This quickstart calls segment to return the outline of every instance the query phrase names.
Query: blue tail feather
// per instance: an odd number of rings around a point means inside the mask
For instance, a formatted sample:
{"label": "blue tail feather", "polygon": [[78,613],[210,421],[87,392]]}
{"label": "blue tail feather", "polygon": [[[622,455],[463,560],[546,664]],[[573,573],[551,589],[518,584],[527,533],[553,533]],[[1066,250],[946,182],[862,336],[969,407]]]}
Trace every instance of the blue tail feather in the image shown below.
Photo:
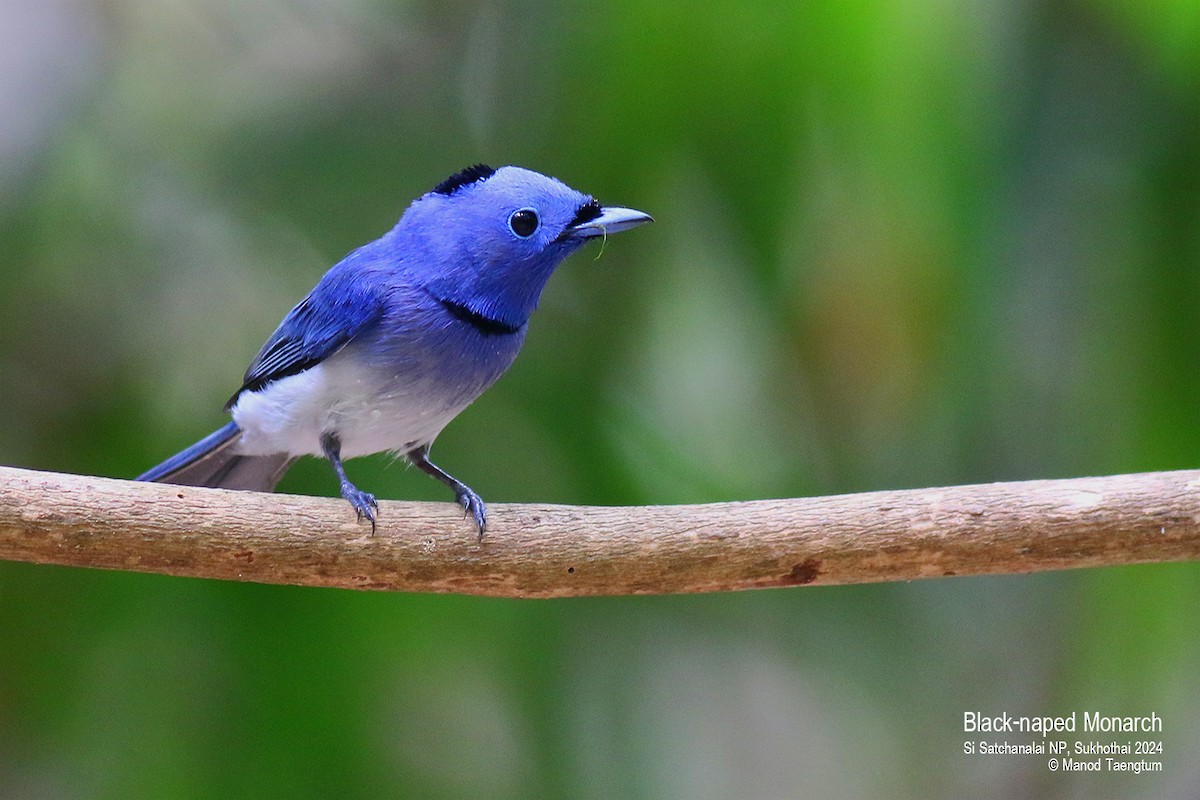
{"label": "blue tail feather", "polygon": [[236,453],[235,445],[241,434],[240,428],[232,421],[213,433],[139,476],[134,480],[210,487],[264,491],[272,491],[294,459],[284,454],[261,456],[247,456]]}

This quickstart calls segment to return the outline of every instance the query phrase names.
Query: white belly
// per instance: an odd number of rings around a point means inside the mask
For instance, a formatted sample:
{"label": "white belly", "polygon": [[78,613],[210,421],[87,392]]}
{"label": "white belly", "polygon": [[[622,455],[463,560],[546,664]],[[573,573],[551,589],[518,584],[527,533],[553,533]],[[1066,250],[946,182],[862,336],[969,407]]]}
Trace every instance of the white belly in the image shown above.
{"label": "white belly", "polygon": [[405,382],[369,368],[339,353],[303,372],[272,382],[257,392],[244,392],[230,412],[243,433],[237,451],[244,455],[322,455],[320,439],[324,433],[335,433],[341,442],[341,456],[346,459],[383,451],[405,452],[430,442],[474,397],[453,403],[431,381]]}

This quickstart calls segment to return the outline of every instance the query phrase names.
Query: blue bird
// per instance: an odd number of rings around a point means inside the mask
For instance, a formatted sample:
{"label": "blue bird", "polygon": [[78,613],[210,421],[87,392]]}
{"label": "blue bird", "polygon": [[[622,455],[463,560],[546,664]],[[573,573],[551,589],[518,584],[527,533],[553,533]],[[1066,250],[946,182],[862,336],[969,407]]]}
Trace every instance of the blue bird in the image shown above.
{"label": "blue bird", "polygon": [[487,524],[485,503],[476,492],[429,460],[429,448],[442,429],[501,376],[517,356],[532,312],[550,275],[566,257],[592,239],[652,221],[648,214],[627,208],[608,207],[550,177],[512,165],[495,169],[479,163],[451,176],[411,204],[394,227],[382,237],[352,252],[328,271],[312,291],[288,313],[247,369],[242,384],[225,405],[233,421],[140,476],[136,480],[270,492],[297,457],[314,454],[328,459],[340,483],[340,494],[375,528],[378,507],[374,495],[357,488],[348,478],[342,460],[390,450],[451,488],[482,536]]}

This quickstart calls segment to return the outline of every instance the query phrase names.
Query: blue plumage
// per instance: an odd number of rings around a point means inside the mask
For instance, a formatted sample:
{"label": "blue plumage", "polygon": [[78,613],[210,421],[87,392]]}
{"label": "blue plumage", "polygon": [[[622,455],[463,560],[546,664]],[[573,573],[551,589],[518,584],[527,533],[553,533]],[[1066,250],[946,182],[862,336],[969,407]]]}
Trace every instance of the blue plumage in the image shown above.
{"label": "blue plumage", "polygon": [[428,449],[441,429],[506,371],[523,343],[526,324],[550,275],[562,260],[591,239],[651,221],[649,215],[630,209],[604,206],[554,179],[517,167],[494,169],[480,163],[454,174],[413,203],[390,232],[346,256],[284,319],[249,366],[241,387],[226,405],[234,421],[137,479],[241,489],[270,491],[295,458],[309,454],[327,457],[338,476],[342,495],[374,527],[378,508],[373,496],[356,488],[346,476],[343,459],[383,451],[395,451],[454,490],[457,501],[473,516],[481,537],[486,526],[486,506],[475,492],[428,460]]}
{"label": "blue plumage", "polygon": [[328,272],[313,291],[290,311],[256,356],[245,373],[242,387],[227,401],[226,410],[232,409],[242,391],[259,391],[271,382],[303,371],[321,362],[379,320],[383,313],[385,300],[384,287],[377,283],[361,280],[361,267],[369,256],[363,248],[348,256]]}

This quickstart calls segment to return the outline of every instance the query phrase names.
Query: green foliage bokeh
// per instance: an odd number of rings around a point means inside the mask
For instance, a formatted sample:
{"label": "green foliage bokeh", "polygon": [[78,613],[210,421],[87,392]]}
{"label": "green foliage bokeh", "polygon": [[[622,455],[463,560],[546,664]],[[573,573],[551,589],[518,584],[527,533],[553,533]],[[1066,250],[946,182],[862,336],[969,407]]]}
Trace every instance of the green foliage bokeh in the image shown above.
{"label": "green foliage bokeh", "polygon": [[[490,500],[617,504],[692,502],[1195,467],[1200,458],[1200,6],[1183,0],[965,3],[870,0],[751,3],[291,2],[67,3],[0,9],[0,404],[0,463],[129,478],[217,427],[243,368],[283,314],[340,255],[385,231],[411,199],[467,163],[524,164],[612,202],[653,212],[657,223],[575,256],[551,281],[517,365],[438,439],[436,459]],[[1197,781],[1200,568],[1188,565],[709,596],[526,602],[296,589],[0,563],[0,797],[1158,797]],[[1061,777],[1034,759],[963,756],[962,713],[1043,714],[1090,710],[1166,718],[1164,775]],[[351,462],[356,482],[384,497],[448,500],[444,488],[381,457]],[[335,494],[327,465],[311,460],[288,474],[281,491]]]}

